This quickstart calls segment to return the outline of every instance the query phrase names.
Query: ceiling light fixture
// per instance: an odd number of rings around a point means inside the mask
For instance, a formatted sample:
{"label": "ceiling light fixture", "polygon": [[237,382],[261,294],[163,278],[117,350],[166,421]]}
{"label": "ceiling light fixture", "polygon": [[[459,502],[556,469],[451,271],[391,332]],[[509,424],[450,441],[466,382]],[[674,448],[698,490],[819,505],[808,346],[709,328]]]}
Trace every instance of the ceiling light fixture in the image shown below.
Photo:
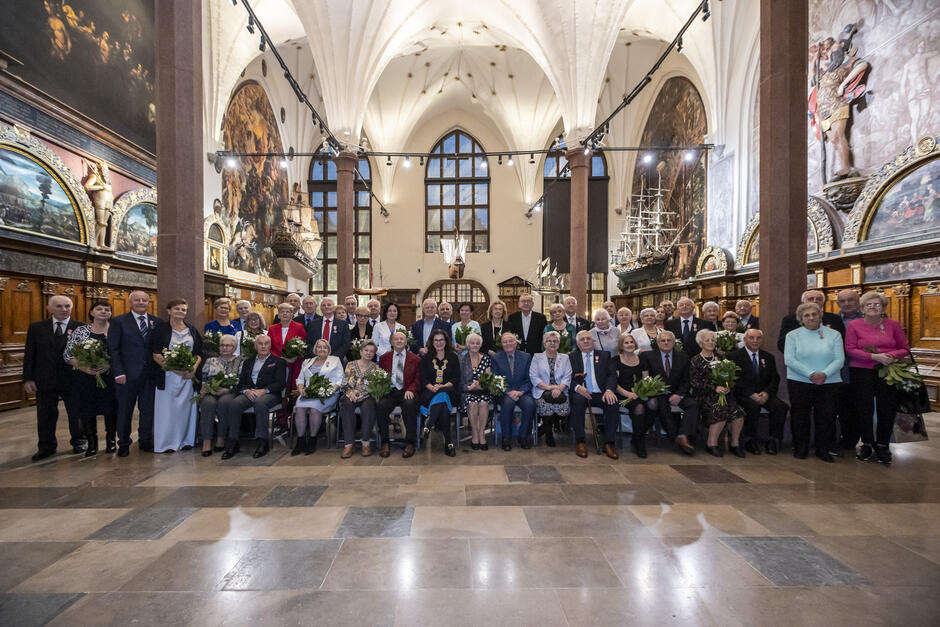
{"label": "ceiling light fixture", "polygon": [[424,165],[424,156],[420,156],[419,159],[419,166],[423,167]]}
{"label": "ceiling light fixture", "polygon": [[406,156],[403,161],[403,167],[407,168],[411,168],[411,164],[410,157]]}
{"label": "ceiling light fixture", "polygon": [[514,162],[511,154],[508,157],[507,166],[511,166],[510,167],[514,165]]}
{"label": "ceiling light fixture", "polygon": [[264,37],[262,36],[260,40],[259,49],[262,53],[265,52],[266,45],[266,41]]}
{"label": "ceiling light fixture", "polygon": [[586,145],[585,146],[584,151],[584,155],[590,155],[592,148],[590,144]]}
{"label": "ceiling light fixture", "polygon": [[703,11],[702,22],[707,21],[711,15],[708,0],[704,0],[702,5]]}
{"label": "ceiling light fixture", "polygon": [[247,25],[247,29],[250,34],[254,34],[254,20],[253,16],[249,14],[249,17]]}
{"label": "ceiling light fixture", "polygon": [[651,163],[653,159],[653,155],[650,153],[646,153],[643,157],[642,159],[643,163],[647,164]]}
{"label": "ceiling light fixture", "polygon": [[387,156],[386,166],[390,166],[392,165],[391,156]]}
{"label": "ceiling light fixture", "polygon": [[687,162],[691,162],[694,158],[694,152],[692,151],[686,151],[684,154],[684,160]]}
{"label": "ceiling light fixture", "polygon": [[498,165],[502,165],[503,163],[503,157],[502,155],[498,155]]}
{"label": "ceiling light fixture", "polygon": [[485,156],[481,158],[480,164],[480,168],[485,170],[488,166],[487,158]]}
{"label": "ceiling light fixture", "polygon": [[680,36],[678,39],[676,51],[680,54],[684,53],[683,52],[683,38]]}
{"label": "ceiling light fixture", "polygon": [[288,161],[285,159],[281,159],[280,163],[280,167],[284,169],[287,169],[288,167]]}
{"label": "ceiling light fixture", "polygon": [[230,157],[226,159],[225,163],[226,167],[230,168],[231,169],[235,169],[237,166],[237,162],[234,157]]}
{"label": "ceiling light fixture", "polygon": [[530,153],[529,165],[530,164],[535,164],[535,162],[534,153]]}

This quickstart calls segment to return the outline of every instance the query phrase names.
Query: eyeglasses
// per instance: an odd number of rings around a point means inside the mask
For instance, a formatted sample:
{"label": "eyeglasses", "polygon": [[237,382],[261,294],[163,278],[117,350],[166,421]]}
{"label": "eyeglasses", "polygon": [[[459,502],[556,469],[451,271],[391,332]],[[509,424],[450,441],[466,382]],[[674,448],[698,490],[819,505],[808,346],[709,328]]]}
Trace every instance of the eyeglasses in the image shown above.
{"label": "eyeglasses", "polygon": [[869,309],[873,309],[882,308],[883,304],[879,302],[869,302],[864,305],[864,308]]}

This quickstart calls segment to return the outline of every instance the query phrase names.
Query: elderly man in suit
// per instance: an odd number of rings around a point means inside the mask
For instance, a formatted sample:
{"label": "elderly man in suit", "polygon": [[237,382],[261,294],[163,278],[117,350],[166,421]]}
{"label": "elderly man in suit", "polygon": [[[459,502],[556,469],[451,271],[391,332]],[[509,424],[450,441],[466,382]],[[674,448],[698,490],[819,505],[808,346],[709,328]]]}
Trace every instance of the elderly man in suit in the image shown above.
{"label": "elderly man in suit", "polygon": [[616,395],[617,377],[616,368],[609,352],[595,349],[592,334],[587,331],[577,332],[577,348],[568,354],[572,372],[572,382],[570,400],[570,421],[574,430],[576,442],[576,454],[583,458],[587,456],[585,441],[585,413],[590,406],[601,407],[603,411],[605,429],[604,433],[605,439],[604,452],[610,459],[619,459],[614,446],[619,417],[619,407]]}
{"label": "elderly man in suit", "polygon": [[293,321],[302,324],[305,330],[308,334],[310,325],[317,316],[316,312],[317,306],[316,300],[313,296],[307,295],[301,301],[301,310],[293,317]]}
{"label": "elderly man in suit", "polygon": [[[640,357],[643,368],[652,376],[659,375],[669,388],[668,393],[657,398],[657,408],[661,423],[684,455],[694,455],[694,449],[689,439],[694,436],[698,420],[698,404],[690,394],[690,382],[689,375],[690,357],[683,352],[674,351],[675,339],[673,332],[664,330],[657,337],[656,346],[649,351],[643,352]],[[672,411],[673,406],[682,410],[681,421],[676,418]]]}
{"label": "elderly man in suit", "polygon": [[740,322],[744,327],[746,329],[759,329],[759,317],[751,314],[753,307],[751,301],[744,299],[737,301],[735,305],[735,311],[740,318]]}
{"label": "elderly man in suit", "polygon": [[418,399],[420,392],[420,358],[407,349],[407,337],[403,331],[396,331],[390,338],[391,350],[383,354],[379,359],[379,366],[391,375],[392,387],[390,393],[378,401],[376,407],[377,420],[382,443],[379,454],[383,458],[390,456],[389,435],[390,414],[396,406],[400,406],[405,427],[405,448],[401,457],[410,459],[415,453],[416,437],[420,429],[416,423],[418,414]]}
{"label": "elderly man in suit", "polygon": [[533,311],[534,299],[531,294],[522,294],[518,300],[519,311],[510,315],[508,321],[514,331],[520,339],[519,349],[532,355],[542,351],[542,338],[544,330],[548,323],[546,318],[543,314]]}
{"label": "elderly man in suit", "polygon": [[344,363],[351,342],[349,325],[345,322],[334,317],[335,303],[331,297],[323,297],[320,302],[321,315],[314,317],[307,329],[306,339],[310,352],[318,339],[325,339],[330,343],[332,355],[339,357]]}
{"label": "elderly man in suit", "polygon": [[69,336],[81,323],[71,318],[73,303],[67,296],[54,295],[47,301],[47,311],[52,317],[31,324],[28,328],[23,361],[23,383],[25,391],[36,396],[38,443],[37,451],[32,457],[32,461],[39,461],[54,454],[58,445],[55,434],[58,417],[58,403],[60,398],[64,401],[69,422],[70,440],[74,453],[81,453],[86,449],[80,420],[72,391],[73,378],[72,369],[62,358]]}
{"label": "elderly man in suit", "polygon": [[111,370],[115,378],[118,413],[117,425],[118,437],[118,457],[129,456],[130,435],[135,404],[139,412],[138,433],[138,445],[141,451],[153,452],[154,383],[152,376],[152,363],[151,334],[158,318],[147,313],[151,297],[145,292],[136,289],[129,296],[130,312],[114,317],[109,327],[108,340],[111,356]]}
{"label": "elderly man in suit", "polygon": [[783,437],[785,424],[789,406],[776,396],[780,380],[773,354],[762,350],[763,334],[761,330],[751,327],[744,334],[744,348],[735,351],[729,356],[741,369],[741,373],[733,391],[737,400],[746,413],[744,428],[744,434],[747,439],[744,445],[746,451],[752,454],[761,454],[757,430],[761,410],[765,409],[769,412],[770,426],[769,438],[764,445],[767,454],[776,455]]}
{"label": "elderly man in suit", "polygon": [[505,452],[511,450],[513,412],[517,406],[521,411],[521,419],[519,431],[519,446],[528,450],[531,446],[531,427],[535,414],[536,404],[531,394],[532,386],[529,374],[532,357],[528,353],[518,350],[516,336],[511,332],[504,332],[501,337],[502,350],[493,354],[491,369],[494,375],[505,377],[507,393],[501,398],[493,402],[500,402],[500,428],[502,436],[502,447]]}
{"label": "elderly man in suit", "polygon": [[229,459],[238,451],[239,432],[242,414],[250,408],[254,408],[255,420],[255,438],[258,445],[252,457],[259,458],[268,453],[268,416],[270,409],[281,403],[281,395],[287,383],[287,368],[284,360],[271,354],[271,338],[266,335],[257,335],[255,339],[256,356],[254,360],[246,360],[242,365],[236,391],[237,395],[230,401],[224,424],[221,428],[221,432],[227,435],[226,448],[222,456],[223,461]]}
{"label": "elderly man in suit", "polygon": [[427,344],[432,332],[436,330],[443,330],[449,339],[451,335],[451,325],[444,322],[437,318],[438,306],[435,300],[428,298],[423,301],[422,308],[422,318],[418,320],[413,324],[411,329],[412,335],[415,339],[415,344],[411,349],[416,355],[423,356],[428,352]]}
{"label": "elderly man in suit", "polygon": [[672,331],[675,337],[681,339],[683,351],[690,358],[702,351],[696,340],[696,335],[700,329],[711,327],[706,321],[694,315],[695,304],[689,297],[683,297],[676,302],[676,311],[679,315],[674,318],[667,316],[664,326],[666,330]]}
{"label": "elderly man in suit", "polygon": [[[801,304],[810,302],[814,303],[823,311],[822,318],[822,326],[826,326],[838,331],[841,335],[844,343],[846,331],[844,322],[840,315],[824,311],[826,298],[823,292],[816,290],[806,290],[801,296]],[[794,314],[789,314],[782,319],[777,346],[781,353],[785,352],[786,334],[802,326]]]}
{"label": "elderly man in suit", "polygon": [[578,302],[576,298],[569,295],[564,298],[563,303],[566,319],[568,323],[575,327],[575,332],[583,330],[590,330],[591,326],[591,322],[584,318],[577,315],[578,311]]}

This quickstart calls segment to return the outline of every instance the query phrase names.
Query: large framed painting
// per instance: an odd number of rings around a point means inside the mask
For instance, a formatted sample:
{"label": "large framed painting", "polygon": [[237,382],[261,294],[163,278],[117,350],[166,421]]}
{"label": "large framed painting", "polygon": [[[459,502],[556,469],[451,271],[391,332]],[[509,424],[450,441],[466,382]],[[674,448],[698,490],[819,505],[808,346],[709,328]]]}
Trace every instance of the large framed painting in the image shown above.
{"label": "large framed painting", "polygon": [[[806,249],[808,255],[833,251],[835,243],[834,235],[831,221],[819,201],[810,195],[807,204],[807,226]],[[736,255],[737,265],[746,265],[758,263],[760,254],[760,239],[759,234],[760,214],[758,213],[751,217],[738,244]]]}
{"label": "large framed painting", "polygon": [[81,243],[88,242],[85,224],[79,204],[69,187],[57,171],[30,151],[13,144],[0,143],[0,227],[6,230],[25,232],[51,239]]}
{"label": "large framed painting", "polygon": [[132,206],[125,215],[118,232],[116,247],[116,251],[142,257],[157,259],[157,206],[151,203],[144,202]]}
{"label": "large framed painting", "polygon": [[940,231],[940,170],[940,156],[936,156],[904,174],[878,199],[870,212],[863,239],[867,241],[894,238],[915,233],[925,234],[931,231]]}
{"label": "large framed painting", "polygon": [[41,91],[151,153],[155,153],[155,72],[154,1],[148,0],[6,0],[0,26],[0,48],[24,64],[9,70]]}

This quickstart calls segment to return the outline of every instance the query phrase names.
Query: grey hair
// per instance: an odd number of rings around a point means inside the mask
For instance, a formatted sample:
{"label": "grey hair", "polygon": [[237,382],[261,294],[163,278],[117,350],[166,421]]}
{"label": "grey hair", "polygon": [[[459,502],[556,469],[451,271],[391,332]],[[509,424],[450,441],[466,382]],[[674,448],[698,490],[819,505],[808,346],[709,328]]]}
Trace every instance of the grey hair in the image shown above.
{"label": "grey hair", "polygon": [[642,316],[648,312],[652,312],[655,316],[658,312],[655,308],[650,307],[646,307],[640,311],[640,316],[642,319]]}
{"label": "grey hair", "polygon": [[822,311],[820,307],[816,303],[810,302],[806,302],[808,303],[803,303],[798,306],[795,313],[798,322],[802,323],[802,318],[806,311],[814,310],[821,315]]}

